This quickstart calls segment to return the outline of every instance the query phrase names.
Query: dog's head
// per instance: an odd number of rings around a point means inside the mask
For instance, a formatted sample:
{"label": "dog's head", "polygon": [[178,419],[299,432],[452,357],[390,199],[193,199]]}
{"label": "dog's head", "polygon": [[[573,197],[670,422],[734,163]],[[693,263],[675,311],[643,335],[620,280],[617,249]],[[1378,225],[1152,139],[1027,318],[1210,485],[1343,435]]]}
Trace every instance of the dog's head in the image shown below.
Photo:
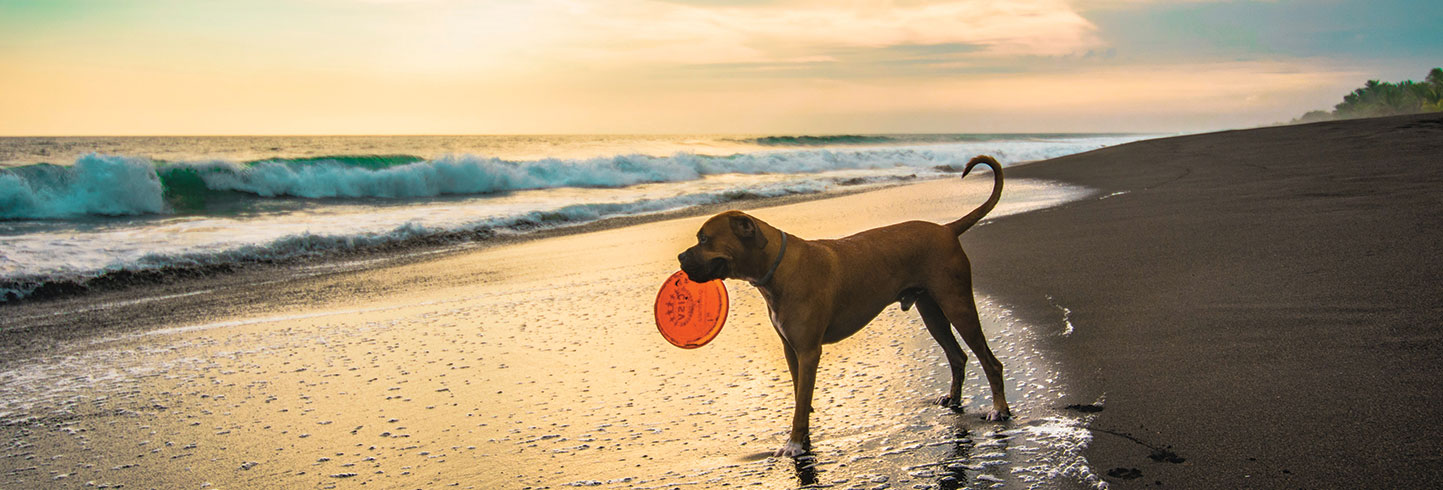
{"label": "dog's head", "polygon": [[697,233],[697,244],[687,249],[678,256],[681,268],[692,281],[699,282],[728,278],[754,279],[762,274],[761,269],[765,267],[763,252],[768,243],[764,229],[765,224],[746,214],[738,211],[727,211],[714,216],[705,223]]}

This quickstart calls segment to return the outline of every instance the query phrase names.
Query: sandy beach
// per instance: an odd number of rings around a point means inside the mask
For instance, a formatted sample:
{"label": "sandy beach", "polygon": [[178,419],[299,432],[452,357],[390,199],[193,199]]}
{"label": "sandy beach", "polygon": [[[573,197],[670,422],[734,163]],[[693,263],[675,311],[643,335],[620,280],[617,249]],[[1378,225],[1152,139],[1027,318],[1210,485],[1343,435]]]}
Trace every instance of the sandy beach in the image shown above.
{"label": "sandy beach", "polygon": [[[1443,441],[1437,429],[1443,390],[1437,380],[1443,348],[1439,335],[1440,294],[1443,190],[1443,116],[1432,114],[1259,129],[1155,140],[1073,156],[1015,170],[1009,177],[1042,177],[1101,190],[1101,198],[1002,219],[964,235],[979,289],[1006,299],[1033,322],[1070,320],[1075,333],[1051,345],[1077,377],[1081,393],[1106,393],[1106,408],[1089,427],[1095,436],[1086,453],[1097,472],[1116,470],[1132,479],[1108,478],[1115,486],[1178,485],[1190,488],[1411,488],[1443,479]],[[1158,449],[1174,452],[1184,461],[1173,465]]]}
{"label": "sandy beach", "polygon": [[[0,485],[9,488],[354,488],[564,488],[575,486],[610,488],[817,488],[1410,487],[1443,478],[1443,444],[1439,436],[1439,294],[1443,116],[1431,115],[1281,127],[1151,140],[1008,169],[1007,192],[993,218],[962,236],[973,263],[985,331],[1005,369],[1016,419],[1003,424],[979,420],[989,401],[974,360],[968,368],[966,412],[959,414],[929,403],[948,383],[946,362],[914,313],[891,308],[860,333],[824,351],[812,424],[815,457],[792,462],[766,456],[785,439],[792,404],[784,360],[760,297],[745,282],[730,281],[731,319],[714,343],[692,352],[667,345],[652,325],[651,301],[705,216],[687,216],[350,267],[308,263],[302,270],[251,272],[0,307],[0,428],[7,444],[0,456]],[[903,220],[951,221],[984,200],[991,179],[974,176],[746,210],[787,231],[807,238],[833,237]]]}
{"label": "sandy beach", "polygon": [[[602,485],[624,488],[761,484],[768,489],[851,482],[872,487],[1006,482],[1085,485],[1099,481],[1080,457],[1087,416],[1064,411],[1066,370],[1036,349],[1038,331],[1017,326],[1004,305],[984,297],[994,348],[1010,366],[1009,385],[1019,418],[1012,424],[985,423],[978,416],[989,401],[975,372],[968,388],[970,414],[959,414],[929,403],[948,383],[945,361],[916,316],[890,310],[864,333],[828,351],[815,425],[817,458],[799,463],[765,457],[785,439],[791,403],[784,359],[760,298],[742,282],[732,284],[731,321],[714,344],[691,352],[667,345],[651,323],[653,296],[704,217],[692,217],[507,244],[357,272],[329,273],[321,266],[312,277],[244,283],[249,278],[223,278],[180,292],[120,300],[86,297],[12,308],[0,415],[10,439],[3,465],[6,484],[32,487],[50,484],[178,488],[203,486],[298,487],[366,484],[393,487],[533,488]],[[990,190],[990,178],[948,179],[754,211],[805,236],[833,236],[909,218],[942,220],[976,206]],[[1017,178],[997,214],[1017,213],[1089,192],[1079,188]]]}

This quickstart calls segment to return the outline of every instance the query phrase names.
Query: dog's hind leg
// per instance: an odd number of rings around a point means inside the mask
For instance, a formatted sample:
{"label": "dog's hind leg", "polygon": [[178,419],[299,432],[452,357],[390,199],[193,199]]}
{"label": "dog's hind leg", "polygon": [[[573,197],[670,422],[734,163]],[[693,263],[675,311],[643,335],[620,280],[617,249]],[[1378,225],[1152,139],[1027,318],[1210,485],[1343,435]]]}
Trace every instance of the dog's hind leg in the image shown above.
{"label": "dog's hind leg", "polygon": [[969,289],[964,293],[945,294],[937,292],[937,300],[947,318],[952,321],[954,327],[959,335],[977,357],[990,385],[993,402],[993,410],[985,416],[989,420],[1001,420],[1012,417],[1006,398],[1002,365],[991,351],[983,334],[977,309]]}
{"label": "dog's hind leg", "polygon": [[967,358],[953,333],[950,323],[936,302],[928,294],[923,294],[916,297],[916,306],[929,332],[937,343],[941,346],[947,358],[950,368],[952,377],[949,392],[936,400],[940,405],[960,411],[961,406],[960,402]]}

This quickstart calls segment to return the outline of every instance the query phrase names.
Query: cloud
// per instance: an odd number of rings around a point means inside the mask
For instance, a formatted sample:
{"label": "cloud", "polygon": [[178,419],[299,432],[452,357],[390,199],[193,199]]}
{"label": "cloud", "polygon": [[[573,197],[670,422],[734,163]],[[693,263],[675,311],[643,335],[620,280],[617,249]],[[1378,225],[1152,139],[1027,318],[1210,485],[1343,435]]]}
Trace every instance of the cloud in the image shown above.
{"label": "cloud", "polygon": [[1166,4],[1176,5],[1181,4],[1226,3],[1240,3],[1244,2],[1259,3],[1272,3],[1272,0],[1070,0],[1070,4],[1079,10],[1087,11],[1105,9],[1121,9],[1136,8]]}
{"label": "cloud", "polygon": [[1031,56],[1065,56],[1103,47],[1092,24],[1060,0],[1029,0],[1008,2],[973,0],[909,3],[882,1],[725,4],[721,2],[689,3],[617,0],[604,2],[553,1],[547,4],[556,25],[548,27],[564,34],[549,48],[552,55],[586,60],[628,63],[758,63],[823,58],[839,48],[880,48],[915,45],[972,45],[978,57]]}

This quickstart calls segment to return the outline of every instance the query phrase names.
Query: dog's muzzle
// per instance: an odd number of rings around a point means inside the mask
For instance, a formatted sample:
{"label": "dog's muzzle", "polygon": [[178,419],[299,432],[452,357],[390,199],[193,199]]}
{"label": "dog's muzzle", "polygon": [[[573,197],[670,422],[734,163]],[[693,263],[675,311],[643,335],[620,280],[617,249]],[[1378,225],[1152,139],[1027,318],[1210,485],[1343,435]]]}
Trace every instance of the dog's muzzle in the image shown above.
{"label": "dog's muzzle", "polygon": [[728,271],[728,262],[725,258],[717,257],[705,262],[699,260],[693,250],[689,249],[678,255],[678,260],[682,270],[687,275],[689,279],[695,282],[707,282],[712,280],[725,278]]}

